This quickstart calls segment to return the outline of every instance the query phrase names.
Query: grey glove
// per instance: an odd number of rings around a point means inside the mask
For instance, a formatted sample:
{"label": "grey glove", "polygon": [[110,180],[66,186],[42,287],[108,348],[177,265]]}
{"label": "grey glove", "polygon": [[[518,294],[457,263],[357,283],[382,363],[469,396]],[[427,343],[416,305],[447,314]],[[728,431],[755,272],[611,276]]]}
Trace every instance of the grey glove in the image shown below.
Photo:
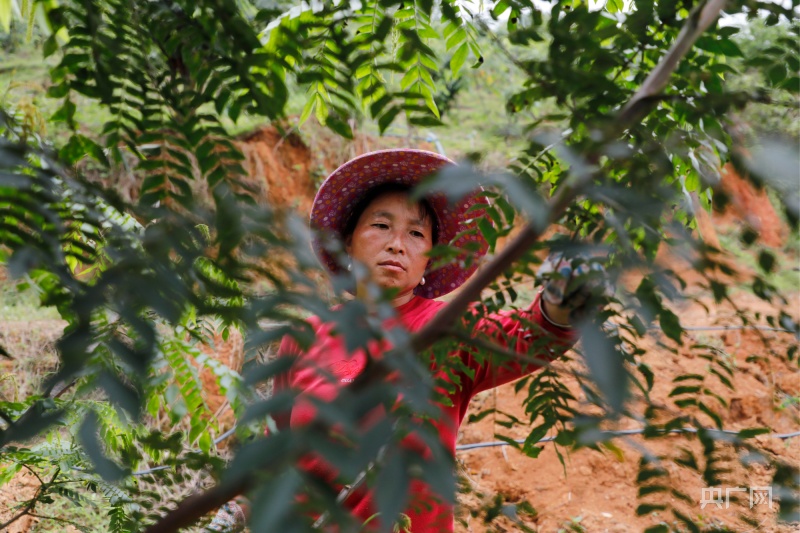
{"label": "grey glove", "polygon": [[556,252],[549,255],[541,265],[537,274],[543,284],[542,296],[549,304],[569,309],[572,316],[578,318],[584,314],[587,302],[594,296],[607,295],[613,294],[613,288],[608,279],[602,262],[605,258],[580,255],[568,257],[562,252]]}
{"label": "grey glove", "polygon": [[237,503],[230,501],[225,504],[218,510],[217,514],[206,529],[206,531],[218,533],[240,533],[244,531],[246,520],[244,512]]}

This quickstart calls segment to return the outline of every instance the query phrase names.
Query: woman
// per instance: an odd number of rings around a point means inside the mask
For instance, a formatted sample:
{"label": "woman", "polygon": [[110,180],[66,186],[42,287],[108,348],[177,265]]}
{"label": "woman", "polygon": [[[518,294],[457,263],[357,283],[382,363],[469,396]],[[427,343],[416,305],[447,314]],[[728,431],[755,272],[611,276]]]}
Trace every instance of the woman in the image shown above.
{"label": "woman", "polygon": [[[334,275],[359,264],[367,274],[354,290],[357,298],[367,297],[367,280],[391,292],[393,305],[400,321],[411,332],[419,330],[446,304],[434,299],[459,287],[477,268],[477,258],[486,253],[487,245],[476,232],[472,232],[479,196],[469,197],[451,206],[444,195],[433,195],[418,202],[411,200],[409,190],[423,178],[453,163],[445,157],[429,152],[407,149],[395,149],[369,153],[353,159],[333,172],[321,186],[314,201],[311,216],[312,226],[342,243],[346,257],[342,262],[317,238],[313,247],[322,264]],[[283,340],[279,354],[297,358],[289,373],[277,378],[275,391],[291,389],[301,393],[300,399],[286,416],[275,420],[278,428],[297,427],[310,423],[316,416],[312,403],[302,401],[302,396],[312,396],[323,401],[333,399],[341,388],[354,380],[366,366],[367,356],[364,352],[348,353],[341,338],[332,331],[332,326],[314,317],[309,320],[316,334],[316,341],[304,352],[288,337]],[[569,325],[570,307],[564,304],[560,291],[554,284],[547,300],[538,295],[528,308],[517,314],[505,313],[493,315],[478,322],[475,329],[490,335],[499,343],[521,354],[547,359],[555,357],[574,342],[575,336]],[[476,359],[465,350],[452,354],[463,363],[459,378],[460,386],[448,394],[451,405],[439,405],[442,416],[434,421],[444,447],[454,454],[458,428],[467,410],[469,400],[477,393],[516,379],[536,370],[537,366],[515,362],[494,363]],[[414,500],[407,510],[413,533],[441,533],[453,530],[453,508],[435,497],[422,482],[413,481],[411,488]],[[474,250],[473,261],[458,260],[438,269],[430,269],[429,253],[435,244],[450,244],[458,248]],[[366,521],[376,513],[369,490],[361,487],[349,495],[344,503],[359,520]],[[335,473],[322,459],[313,457],[303,463],[304,470],[334,485]],[[528,353],[533,342],[549,338],[547,353]],[[432,365],[431,372],[447,380],[444,369]]]}

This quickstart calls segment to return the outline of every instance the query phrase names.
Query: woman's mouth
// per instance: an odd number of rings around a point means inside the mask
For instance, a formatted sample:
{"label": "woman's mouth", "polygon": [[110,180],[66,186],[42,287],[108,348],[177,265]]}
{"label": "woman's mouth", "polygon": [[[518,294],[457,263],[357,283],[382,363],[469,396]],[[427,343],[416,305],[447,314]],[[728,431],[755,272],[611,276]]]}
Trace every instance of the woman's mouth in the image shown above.
{"label": "woman's mouth", "polygon": [[404,272],[405,268],[398,262],[392,261],[385,261],[378,263],[378,267],[379,266],[391,271],[400,272]]}

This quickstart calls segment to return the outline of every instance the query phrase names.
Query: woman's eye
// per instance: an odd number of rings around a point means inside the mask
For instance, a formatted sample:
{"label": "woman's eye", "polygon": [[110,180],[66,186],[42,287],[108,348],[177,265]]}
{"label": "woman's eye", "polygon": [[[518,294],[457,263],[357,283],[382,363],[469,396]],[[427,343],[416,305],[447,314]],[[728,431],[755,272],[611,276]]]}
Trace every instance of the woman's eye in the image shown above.
{"label": "woman's eye", "polygon": [[388,229],[388,225],[387,224],[379,223],[375,223],[371,226],[381,229]]}
{"label": "woman's eye", "polygon": [[420,238],[424,238],[424,234],[421,232],[417,231],[413,231],[411,232],[412,236]]}

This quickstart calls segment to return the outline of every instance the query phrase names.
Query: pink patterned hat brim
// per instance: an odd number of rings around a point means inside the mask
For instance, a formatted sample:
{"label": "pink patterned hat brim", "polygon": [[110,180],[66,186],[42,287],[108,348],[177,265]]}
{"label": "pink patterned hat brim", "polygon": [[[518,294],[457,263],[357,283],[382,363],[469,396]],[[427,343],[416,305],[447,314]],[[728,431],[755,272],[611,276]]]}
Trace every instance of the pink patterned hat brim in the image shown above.
{"label": "pink patterned hat brim", "polygon": [[[371,188],[388,183],[396,183],[413,186],[447,165],[455,165],[453,161],[437,153],[413,149],[390,149],[368,153],[352,159],[335,170],[320,187],[314,200],[310,218],[311,226],[322,233],[334,236],[340,240],[351,211]],[[486,203],[485,199],[477,189],[474,194],[461,199],[452,205],[444,194],[435,194],[426,197],[438,218],[439,244],[448,244],[464,251],[453,262],[425,274],[426,284],[415,289],[414,293],[424,298],[433,299],[451,292],[463,284],[477,268],[479,258],[487,253],[488,245],[476,227],[476,220],[484,215],[482,210],[468,211],[477,204]],[[313,248],[322,265],[334,274],[342,272],[342,267],[323,245],[323,239],[318,236],[313,239]]]}

